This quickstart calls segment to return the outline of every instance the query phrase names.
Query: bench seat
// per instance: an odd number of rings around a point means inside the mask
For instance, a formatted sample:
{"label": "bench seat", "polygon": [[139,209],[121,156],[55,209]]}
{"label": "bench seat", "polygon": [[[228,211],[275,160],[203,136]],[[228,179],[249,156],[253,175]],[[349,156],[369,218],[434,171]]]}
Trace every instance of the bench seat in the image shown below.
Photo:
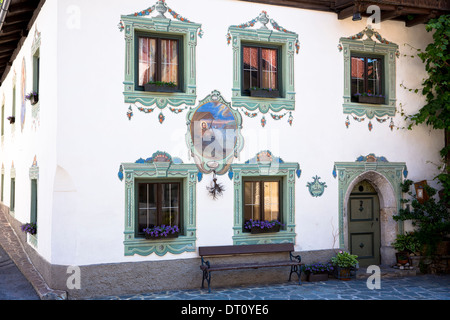
{"label": "bench seat", "polygon": [[[253,269],[276,267],[291,267],[291,271],[289,277],[289,282],[291,279],[292,273],[297,273],[299,282],[301,284],[300,278],[301,276],[301,257],[298,255],[295,256],[291,253],[294,251],[294,245],[291,243],[286,243],[282,244],[273,244],[251,245],[223,246],[217,246],[199,247],[199,253],[202,263],[200,267],[203,273],[202,288],[204,288],[204,281],[206,280],[208,284],[208,289],[211,293],[211,273],[213,272],[230,270]],[[229,256],[246,255],[252,255],[252,257],[258,254],[262,254],[281,253],[285,252],[289,254],[289,259],[277,261],[254,262],[242,263],[225,263],[213,264],[209,261],[205,261],[205,257]]]}

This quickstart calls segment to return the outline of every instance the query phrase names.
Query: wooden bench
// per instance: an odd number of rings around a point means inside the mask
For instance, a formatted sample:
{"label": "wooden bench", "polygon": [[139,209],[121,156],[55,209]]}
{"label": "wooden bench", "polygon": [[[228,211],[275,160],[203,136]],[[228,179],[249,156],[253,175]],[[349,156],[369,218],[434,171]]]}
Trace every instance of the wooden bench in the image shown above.
{"label": "wooden bench", "polygon": [[[202,284],[202,288],[204,288],[204,281],[206,280],[208,284],[208,291],[211,292],[211,273],[213,272],[230,270],[253,269],[273,267],[291,266],[291,270],[289,276],[289,281],[291,281],[292,273],[297,273],[299,282],[301,284],[300,278],[301,276],[301,259],[300,255],[293,256],[294,246],[292,243],[284,243],[282,244],[271,244],[249,245],[217,246],[213,246],[199,247],[199,253],[202,263],[200,267],[203,273]],[[239,255],[280,253],[284,252],[289,253],[289,259],[277,261],[242,263],[226,264],[212,264],[204,259],[206,257],[212,257],[232,255],[233,256]]]}

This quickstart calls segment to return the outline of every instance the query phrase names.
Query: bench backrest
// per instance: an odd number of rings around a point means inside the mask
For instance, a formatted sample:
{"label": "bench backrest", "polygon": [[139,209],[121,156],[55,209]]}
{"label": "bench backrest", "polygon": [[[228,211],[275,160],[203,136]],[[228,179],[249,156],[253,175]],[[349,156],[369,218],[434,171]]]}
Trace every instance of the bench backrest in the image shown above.
{"label": "bench backrest", "polygon": [[280,244],[268,244],[246,245],[220,246],[211,246],[199,247],[199,255],[202,256],[229,255],[242,254],[269,253],[282,252],[290,252],[294,251],[294,245],[291,243],[284,243]]}

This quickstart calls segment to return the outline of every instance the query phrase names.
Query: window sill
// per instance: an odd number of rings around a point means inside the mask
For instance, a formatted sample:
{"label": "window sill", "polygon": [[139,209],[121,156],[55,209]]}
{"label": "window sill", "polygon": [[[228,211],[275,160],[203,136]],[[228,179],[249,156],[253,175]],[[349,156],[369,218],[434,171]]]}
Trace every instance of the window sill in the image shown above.
{"label": "window sill", "polygon": [[344,114],[353,114],[359,117],[366,116],[371,120],[374,116],[378,117],[389,116],[395,116],[396,110],[395,104],[395,100],[391,100],[391,104],[374,104],[364,103],[348,102],[343,104]]}
{"label": "window sill", "polygon": [[28,233],[27,234],[27,243],[32,247],[35,249],[37,249],[38,244],[38,240],[37,235],[32,235]]}
{"label": "window sill", "polygon": [[138,102],[144,106],[149,107],[156,104],[158,108],[163,109],[168,105],[175,106],[179,106],[183,104],[190,105],[194,105],[196,100],[196,91],[195,87],[191,88],[188,88],[187,92],[182,92],[178,91],[174,92],[161,92],[139,91],[132,91],[124,92],[125,99],[125,103],[134,103]]}
{"label": "window sill", "polygon": [[125,250],[125,256],[132,256],[136,254],[143,256],[147,256],[153,253],[157,254],[159,256],[163,256],[168,253],[176,254],[180,254],[184,252],[196,252],[195,243],[196,239],[192,236],[179,235],[177,238],[151,239],[146,239],[145,237],[132,239],[132,240],[124,240]]}
{"label": "window sill", "polygon": [[233,245],[246,245],[255,244],[278,243],[287,243],[285,242],[295,243],[295,239],[296,235],[294,231],[294,226],[289,226],[286,228],[290,231],[283,230],[276,232],[266,233],[252,234],[248,232],[244,232],[240,229],[235,229],[233,239]]}
{"label": "window sill", "polygon": [[232,103],[233,107],[243,107],[251,111],[259,111],[263,113],[267,113],[269,111],[275,112],[279,112],[283,110],[295,110],[295,93],[291,92],[287,93],[285,98],[279,97],[275,98],[263,97],[241,96],[240,91],[233,91]]}

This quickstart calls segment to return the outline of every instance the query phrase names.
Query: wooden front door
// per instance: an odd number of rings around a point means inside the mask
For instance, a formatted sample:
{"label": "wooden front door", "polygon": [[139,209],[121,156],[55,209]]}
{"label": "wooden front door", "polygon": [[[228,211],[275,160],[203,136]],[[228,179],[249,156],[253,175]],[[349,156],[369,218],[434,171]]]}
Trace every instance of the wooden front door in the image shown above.
{"label": "wooden front door", "polygon": [[368,181],[362,181],[355,186],[350,196],[348,204],[348,221],[349,249],[351,253],[358,256],[359,266],[380,265],[380,223],[379,219],[380,213],[378,196],[376,191]]}

